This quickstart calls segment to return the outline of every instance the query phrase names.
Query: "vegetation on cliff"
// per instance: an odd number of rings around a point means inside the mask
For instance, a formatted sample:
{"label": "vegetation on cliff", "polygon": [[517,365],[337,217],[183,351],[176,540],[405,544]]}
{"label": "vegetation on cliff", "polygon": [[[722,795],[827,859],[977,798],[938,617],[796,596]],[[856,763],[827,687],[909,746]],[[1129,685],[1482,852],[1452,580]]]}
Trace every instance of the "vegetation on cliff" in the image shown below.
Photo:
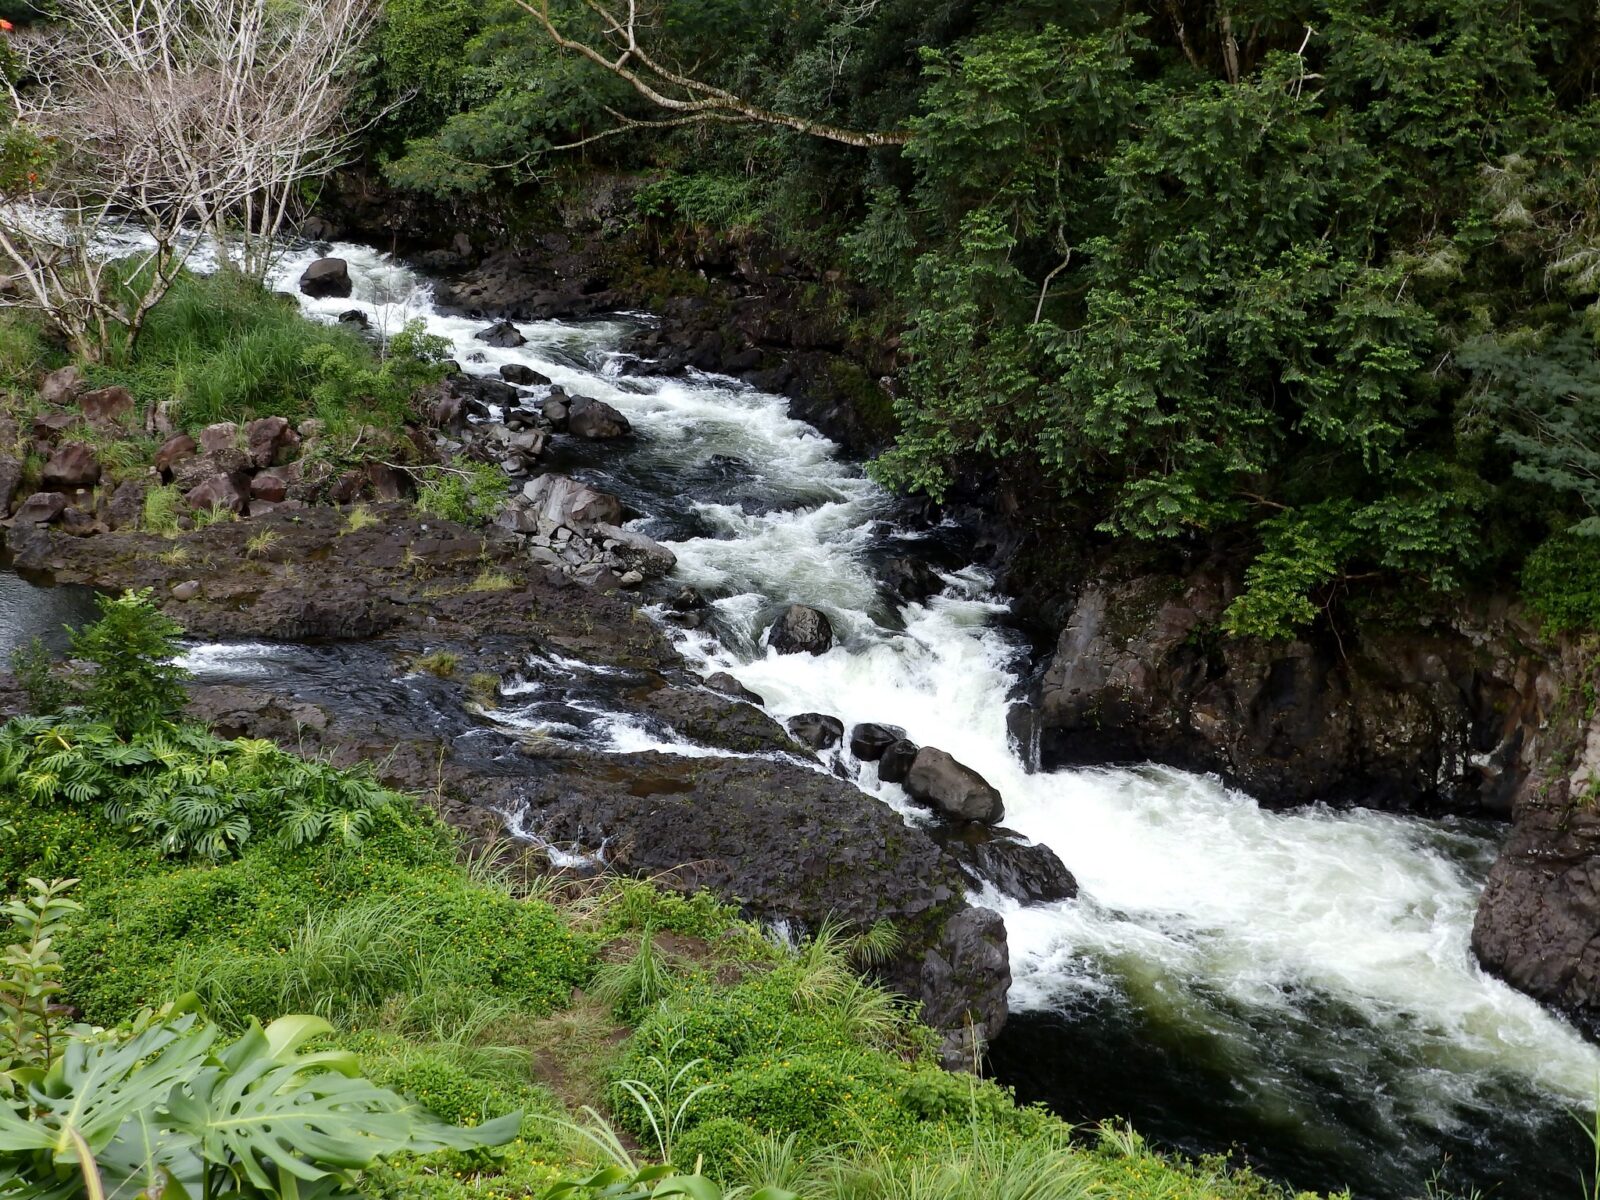
{"label": "vegetation on cliff", "polygon": [[877,289],[879,307],[905,326],[899,441],[876,465],[884,481],[938,498],[963,495],[995,477],[1017,494],[1034,526],[1116,539],[1142,554],[1225,555],[1248,583],[1225,620],[1236,634],[1285,635],[1361,584],[1440,594],[1511,574],[1545,538],[1575,536],[1565,554],[1596,558],[1591,511],[1596,297],[1600,295],[1594,14],[1563,5],[1364,3],[963,4],[877,3],[655,5],[635,30],[651,62],[690,81],[667,95],[683,101],[702,83],[755,105],[855,130],[896,133],[893,143],[861,148],[763,121],[654,104],[623,77],[553,42],[546,19],[568,40],[606,48],[599,6],[392,2],[378,40],[373,102],[416,91],[376,127],[369,149],[398,185],[452,194],[497,191],[534,173],[548,185],[598,169],[649,173],[637,213],[723,231],[757,228]]}
{"label": "vegetation on cliff", "polygon": [[[686,897],[629,879],[543,879],[502,845],[468,855],[424,805],[374,786],[369,776],[299,759],[265,743],[221,740],[174,711],[171,630],[138,595],[105,602],[106,619],[77,638],[95,673],[53,682],[55,712],[14,720],[0,731],[0,892],[20,895],[6,910],[13,945],[0,960],[0,1195],[25,1197],[162,1178],[208,1195],[362,1194],[451,1197],[553,1195],[709,1195],[747,1185],[807,1196],[1272,1197],[1276,1188],[1218,1162],[1178,1164],[1112,1127],[1081,1135],[987,1082],[941,1072],[915,1013],[857,972],[893,943],[888,931],[827,928],[796,948],[774,940],[704,893]],[[105,635],[132,634],[148,653],[126,656]],[[232,1101],[250,1105],[251,1122],[221,1116]],[[247,1124],[283,1121],[274,1138]],[[160,814],[146,813],[153,792],[167,798]],[[174,837],[176,827],[214,836]]]}

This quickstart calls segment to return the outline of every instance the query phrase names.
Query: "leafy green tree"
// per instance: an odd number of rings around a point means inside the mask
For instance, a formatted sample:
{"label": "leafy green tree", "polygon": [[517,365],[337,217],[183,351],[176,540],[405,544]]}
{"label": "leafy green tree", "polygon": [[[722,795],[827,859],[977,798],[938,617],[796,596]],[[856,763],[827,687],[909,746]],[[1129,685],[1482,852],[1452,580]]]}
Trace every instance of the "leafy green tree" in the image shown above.
{"label": "leafy green tree", "polygon": [[184,683],[189,673],[173,661],[180,652],[181,627],[157,610],[148,590],[98,598],[100,619],[71,635],[72,654],[93,664],[96,669],[83,694],[83,705],[90,713],[106,722],[123,738],[170,721],[180,713],[187,700]]}

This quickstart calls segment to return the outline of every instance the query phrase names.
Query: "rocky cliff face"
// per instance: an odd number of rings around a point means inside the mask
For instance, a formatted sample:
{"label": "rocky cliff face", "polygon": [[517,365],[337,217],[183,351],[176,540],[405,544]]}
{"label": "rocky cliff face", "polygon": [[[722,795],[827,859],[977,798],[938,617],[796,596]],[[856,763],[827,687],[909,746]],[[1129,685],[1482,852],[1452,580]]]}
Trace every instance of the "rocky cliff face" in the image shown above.
{"label": "rocky cliff face", "polygon": [[1485,605],[1418,628],[1372,629],[1287,642],[1264,642],[1223,637],[1217,625],[1234,591],[1226,575],[1201,571],[1186,577],[1158,576],[1095,580],[1078,595],[1035,693],[1038,746],[1044,764],[1153,760],[1218,775],[1269,804],[1349,803],[1382,808],[1508,815],[1537,762],[1540,728],[1551,685],[1547,654],[1530,626],[1503,606]]}
{"label": "rocky cliff face", "polygon": [[1552,687],[1537,766],[1515,798],[1512,829],[1481,900],[1473,932],[1473,949],[1485,967],[1520,989],[1572,1016],[1591,1036],[1600,1037],[1600,713],[1596,706],[1597,660],[1593,645],[1570,645],[1554,661],[1548,675]]}

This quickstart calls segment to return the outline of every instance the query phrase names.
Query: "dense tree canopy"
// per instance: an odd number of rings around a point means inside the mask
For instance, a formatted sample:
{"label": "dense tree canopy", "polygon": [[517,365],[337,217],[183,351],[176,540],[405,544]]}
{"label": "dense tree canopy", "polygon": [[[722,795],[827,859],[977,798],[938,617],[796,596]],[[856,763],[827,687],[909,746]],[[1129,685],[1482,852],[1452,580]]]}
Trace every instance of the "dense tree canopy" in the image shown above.
{"label": "dense tree canopy", "polygon": [[[641,23],[657,59],[761,105],[863,131],[909,131],[905,144],[859,150],[751,121],[632,128],[668,116],[595,64],[559,50],[516,1],[390,0],[379,91],[417,93],[380,134],[392,179],[411,187],[464,192],[596,163],[659,172],[680,217],[713,224],[757,223],[874,286],[905,328],[910,365],[897,406],[899,441],[874,467],[887,483],[942,498],[979,479],[1011,483],[1045,524],[1141,544],[1229,550],[1245,557],[1247,590],[1228,615],[1234,631],[1278,636],[1308,622],[1354,579],[1446,591],[1513,567],[1546,535],[1596,534],[1600,322],[1600,103],[1600,19],[1593,5],[1549,0],[1152,0],[1148,4],[847,0],[795,6],[766,0],[660,0]],[[549,13],[574,35],[604,42],[593,6],[562,0]]]}

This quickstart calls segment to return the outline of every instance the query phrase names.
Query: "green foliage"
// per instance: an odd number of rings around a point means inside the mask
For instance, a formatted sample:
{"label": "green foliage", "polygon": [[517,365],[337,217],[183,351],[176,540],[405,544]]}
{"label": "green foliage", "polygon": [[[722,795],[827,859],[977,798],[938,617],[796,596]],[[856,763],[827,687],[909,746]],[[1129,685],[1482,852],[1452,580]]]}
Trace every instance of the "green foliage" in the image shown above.
{"label": "green foliage", "polygon": [[670,174],[639,189],[634,196],[635,205],[640,214],[649,217],[674,217],[685,222],[721,230],[733,230],[755,223],[761,210],[756,200],[758,182],[753,177],[698,172],[689,174]]}
{"label": "green foliage", "polygon": [[1485,341],[1465,349],[1461,359],[1481,380],[1483,413],[1499,431],[1498,439],[1514,456],[1512,469],[1516,477],[1541,485],[1575,502],[1586,515],[1570,528],[1573,533],[1600,538],[1600,359],[1592,331],[1574,325],[1548,337]]}
{"label": "green foliage", "polygon": [[606,1004],[622,1019],[634,1019],[658,1005],[671,993],[676,984],[673,960],[657,947],[653,930],[647,928],[641,936],[635,953],[625,961],[606,964],[597,971],[589,990],[597,999]]}
{"label": "green foliage", "polygon": [[175,485],[161,485],[148,489],[144,498],[139,528],[149,532],[170,536],[179,530],[178,520],[187,508],[181,492]]}
{"label": "green foliage", "polygon": [[[580,1179],[559,1183],[543,1194],[543,1200],[648,1200],[653,1197],[680,1197],[686,1200],[725,1200],[726,1194],[720,1186],[698,1174],[687,1176],[678,1174],[669,1165],[635,1169],[619,1166],[609,1166]],[[763,1187],[748,1195],[748,1200],[799,1200],[794,1194],[772,1187]]]}
{"label": "green foliage", "polygon": [[188,700],[183,685],[189,674],[173,662],[179,652],[180,627],[157,610],[148,591],[126,592],[118,597],[98,596],[99,620],[71,634],[72,655],[93,664],[95,670],[82,697],[83,707],[93,716],[108,723],[119,736],[125,737],[164,725],[179,713]]}
{"label": "green foliage", "polygon": [[1530,609],[1551,633],[1586,631],[1600,629],[1600,542],[1588,537],[1558,535],[1543,542],[1528,557],[1523,566],[1520,581],[1523,595]]}
{"label": "green foliage", "polygon": [[369,425],[396,430],[410,415],[414,392],[443,375],[444,345],[413,321],[380,348],[350,330],[307,320],[293,301],[271,293],[236,272],[221,272],[203,277],[183,276],[152,311],[131,360],[119,368],[97,370],[98,382],[123,383],[148,402],[177,398],[179,419],[191,430],[222,421],[238,422],[278,414],[295,422],[314,416],[341,430]]}
{"label": "green foliage", "polygon": [[105,819],[146,839],[164,854],[218,860],[231,856],[257,833],[297,846],[332,838],[345,845],[358,845],[379,811],[393,800],[365,771],[342,771],[286,754],[270,743],[250,740],[224,741],[198,726],[167,723],[142,728],[124,738],[111,726],[79,719],[42,717],[17,719],[0,729],[0,786],[11,787],[33,804],[99,805]]}
{"label": "green foliage", "polygon": [[41,639],[35,637],[28,643],[15,649],[11,657],[11,670],[27,696],[30,711],[37,714],[56,713],[66,705],[71,695],[70,689],[54,674],[54,660]]}
{"label": "green foliage", "polygon": [[417,507],[444,519],[467,525],[480,525],[493,518],[505,504],[509,489],[505,474],[494,464],[460,460],[447,470],[438,470],[419,487],[416,501]]}
{"label": "green foliage", "polygon": [[28,315],[16,309],[0,310],[0,388],[18,394],[25,394],[32,390],[37,378],[48,366],[48,352],[38,323]]}
{"label": "green foliage", "polygon": [[49,1068],[66,1033],[60,1013],[54,1007],[63,990],[61,958],[55,944],[74,914],[81,912],[81,906],[64,895],[79,882],[74,879],[43,880],[35,877],[26,880],[32,894],[0,904],[0,915],[5,917],[16,940],[0,950],[0,1096],[14,1091],[34,1073]]}
{"label": "green foliage", "polygon": [[[517,5],[395,4],[378,60],[390,95],[416,85],[421,103],[380,136],[392,180],[437,192],[485,191],[537,174],[561,184],[597,168],[651,179],[635,196],[654,233],[698,246],[760,228],[820,274],[839,265],[878,290],[872,309],[903,332],[897,445],[873,466],[884,483],[938,497],[998,482],[1017,494],[1042,537],[1110,535],[1141,556],[1222,554],[1247,565],[1247,591],[1227,619],[1233,633],[1288,637],[1341,601],[1351,583],[1421,592],[1458,589],[1473,572],[1514,573],[1536,529],[1595,521],[1595,297],[1600,281],[1600,117],[1593,76],[1574,67],[1600,52],[1594,21],[1556,5],[1514,21],[1478,0],[1350,5],[1311,0],[1205,15],[1182,6],[1134,11],[1039,0],[1020,5],[782,5],[754,0],[674,7],[646,32],[651,53],[756,103],[864,129],[909,129],[906,147],[865,152],[758,125],[666,126],[587,144],[579,158],[549,148],[662,115],[592,63],[554,51]],[[574,35],[604,41],[593,12],[559,1],[551,15]]]}
{"label": "green foliage", "polygon": [[303,1052],[305,1042],[331,1031],[326,1022],[307,1016],[282,1017],[264,1028],[255,1024],[233,1044],[221,1044],[218,1029],[189,1012],[151,1024],[127,1038],[92,1036],[71,1039],[60,1058],[12,1103],[0,1102],[0,1172],[14,1173],[6,1194],[29,1198],[60,1194],[82,1177],[117,1195],[142,1189],[198,1197],[293,1197],[359,1194],[358,1172],[388,1156],[500,1144],[516,1134],[520,1118],[514,1115],[468,1130],[442,1125],[405,1099],[362,1078],[352,1055],[337,1051]]}

